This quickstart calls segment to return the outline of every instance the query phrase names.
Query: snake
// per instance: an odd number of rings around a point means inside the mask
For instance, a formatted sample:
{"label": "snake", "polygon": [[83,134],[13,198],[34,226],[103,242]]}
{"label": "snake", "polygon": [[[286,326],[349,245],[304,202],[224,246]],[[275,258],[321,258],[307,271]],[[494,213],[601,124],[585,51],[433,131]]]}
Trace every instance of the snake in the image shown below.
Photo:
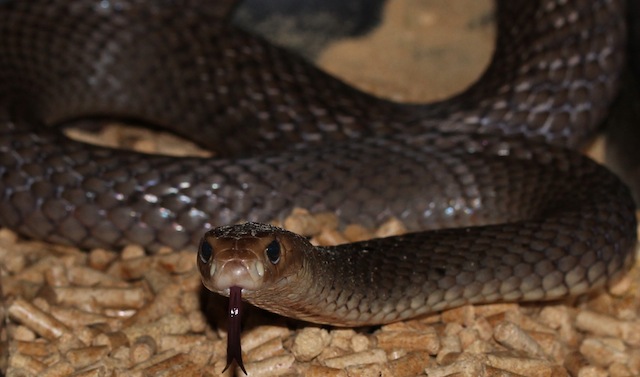
{"label": "snake", "polygon": [[[0,2],[0,224],[30,238],[87,249],[137,244],[152,252],[164,247],[197,250],[197,263],[205,287],[232,298],[231,317],[239,317],[240,299],[284,316],[336,326],[364,326],[398,321],[466,304],[554,300],[591,291],[618,279],[633,264],[636,233],[635,206],[627,188],[613,173],[578,152],[596,133],[619,87],[626,40],[623,0],[499,0],[496,4],[497,39],[492,60],[479,79],[457,95],[427,104],[399,103],[362,92],[287,51],[230,24],[226,19],[234,4],[230,1],[166,0],[11,0]],[[115,119],[169,130],[216,152],[215,157],[173,157],[91,145],[66,136],[65,127]],[[285,217],[295,207],[336,214],[341,223],[374,225],[395,217],[407,225],[407,234],[329,247],[314,246],[304,237],[264,223]],[[242,363],[237,330],[228,348],[228,360]]]}

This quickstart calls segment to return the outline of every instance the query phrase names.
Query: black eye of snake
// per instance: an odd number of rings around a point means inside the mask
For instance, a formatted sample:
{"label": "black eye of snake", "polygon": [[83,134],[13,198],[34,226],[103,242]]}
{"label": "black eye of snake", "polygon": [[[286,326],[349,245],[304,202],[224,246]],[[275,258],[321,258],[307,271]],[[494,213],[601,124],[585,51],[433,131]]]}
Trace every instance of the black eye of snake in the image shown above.
{"label": "black eye of snake", "polygon": [[270,262],[275,265],[279,262],[281,254],[281,249],[280,244],[278,241],[274,240],[266,247],[265,252],[267,257]]}
{"label": "black eye of snake", "polygon": [[212,256],[213,252],[213,248],[209,242],[205,240],[203,240],[200,245],[198,255],[199,255],[200,263],[205,264],[209,262]]}

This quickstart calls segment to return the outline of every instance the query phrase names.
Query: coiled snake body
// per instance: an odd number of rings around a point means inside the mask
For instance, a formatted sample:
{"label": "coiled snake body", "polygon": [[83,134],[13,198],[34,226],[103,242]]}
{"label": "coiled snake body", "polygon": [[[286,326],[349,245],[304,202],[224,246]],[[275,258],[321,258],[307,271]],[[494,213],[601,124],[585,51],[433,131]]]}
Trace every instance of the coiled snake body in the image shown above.
{"label": "coiled snake body", "polygon": [[[328,248],[312,248],[304,238],[269,226],[252,224],[214,229],[206,234],[199,257],[205,285],[227,295],[231,286],[241,286],[245,299],[268,310],[311,321],[349,326],[388,322],[467,303],[552,299],[585,292],[619,276],[632,262],[632,248],[636,241],[634,207],[626,188],[609,171],[568,148],[581,147],[600,123],[617,88],[625,43],[622,1],[505,0],[497,3],[498,39],[494,59],[484,75],[465,92],[444,101],[426,105],[402,105],[375,98],[354,89],[281,50],[223,23],[218,2],[109,0],[45,1],[8,1],[0,9],[0,222],[26,236],[88,248],[138,243],[151,250],[166,245],[176,248],[195,247],[206,230],[243,220],[266,221],[285,215],[296,205],[315,211],[334,210],[343,221],[368,223],[396,216],[412,228],[408,235]],[[89,117],[114,117],[158,125],[217,149],[221,159],[175,158],[98,147],[69,140],[54,125]],[[226,267],[237,275],[223,275]]]}

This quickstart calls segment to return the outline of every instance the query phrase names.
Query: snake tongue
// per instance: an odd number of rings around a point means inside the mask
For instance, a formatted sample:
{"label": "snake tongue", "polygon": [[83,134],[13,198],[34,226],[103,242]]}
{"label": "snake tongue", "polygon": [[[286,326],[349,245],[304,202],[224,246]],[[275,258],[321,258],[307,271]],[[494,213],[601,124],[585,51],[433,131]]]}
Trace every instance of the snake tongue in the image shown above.
{"label": "snake tongue", "polygon": [[242,288],[235,286],[230,287],[229,302],[228,334],[227,351],[227,362],[225,367],[222,372],[224,373],[227,370],[234,360],[246,375],[247,373],[243,364],[242,355],[240,333],[241,335],[241,305],[242,307],[241,296]]}

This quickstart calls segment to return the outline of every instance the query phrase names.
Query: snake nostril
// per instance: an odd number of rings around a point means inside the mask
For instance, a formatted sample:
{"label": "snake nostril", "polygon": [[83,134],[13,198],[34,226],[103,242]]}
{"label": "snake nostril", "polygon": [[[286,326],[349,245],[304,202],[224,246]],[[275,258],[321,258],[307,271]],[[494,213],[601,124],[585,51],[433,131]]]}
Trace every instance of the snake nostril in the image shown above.
{"label": "snake nostril", "polygon": [[275,265],[276,264],[280,261],[281,253],[281,249],[280,244],[277,240],[273,240],[265,249],[265,253],[268,259],[271,263]]}
{"label": "snake nostril", "polygon": [[203,264],[207,264],[211,259],[213,252],[213,248],[211,244],[205,239],[203,239],[200,245],[198,253],[199,261],[199,262]]}

